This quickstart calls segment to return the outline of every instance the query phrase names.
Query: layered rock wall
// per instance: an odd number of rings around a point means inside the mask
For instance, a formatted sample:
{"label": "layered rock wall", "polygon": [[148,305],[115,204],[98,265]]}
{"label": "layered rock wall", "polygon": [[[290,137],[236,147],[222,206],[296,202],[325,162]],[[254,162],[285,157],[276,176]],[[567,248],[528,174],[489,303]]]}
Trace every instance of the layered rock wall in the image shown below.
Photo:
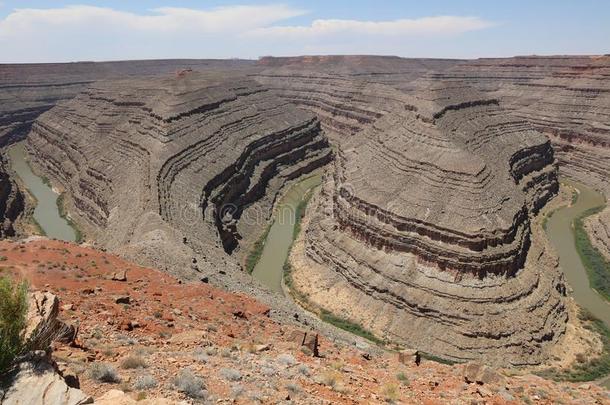
{"label": "layered rock wall", "polygon": [[226,254],[241,253],[240,246],[256,237],[269,218],[275,198],[284,186],[292,180],[330,161],[331,153],[316,117],[294,107],[276,97],[264,87],[240,75],[190,73],[182,77],[162,77],[144,80],[110,81],[94,85],[71,101],[62,103],[40,117],[33,126],[27,145],[36,163],[68,191],[75,213],[90,237],[112,249],[139,252],[145,250],[163,264],[162,252],[175,256],[188,247],[213,261],[227,260]]}

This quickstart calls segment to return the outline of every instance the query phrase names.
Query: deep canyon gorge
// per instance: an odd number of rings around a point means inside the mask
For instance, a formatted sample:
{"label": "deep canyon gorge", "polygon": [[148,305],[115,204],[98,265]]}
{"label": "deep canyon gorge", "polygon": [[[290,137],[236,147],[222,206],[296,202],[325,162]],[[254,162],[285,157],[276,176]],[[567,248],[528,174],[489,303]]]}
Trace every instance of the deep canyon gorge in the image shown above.
{"label": "deep canyon gorge", "polygon": [[[274,207],[289,188],[312,173],[323,173],[321,186],[314,191],[289,258],[291,286],[304,306],[326,311],[363,327],[380,339],[456,362],[480,360],[499,366],[537,366],[552,363],[563,343],[577,338],[576,310],[555,252],[542,230],[540,217],[560,192],[560,178],[578,180],[608,197],[610,185],[610,56],[546,57],[464,60],[410,59],[368,56],[266,57],[257,61],[183,60],[0,66],[0,146],[23,141],[34,171],[49,178],[87,242],[144,265],[155,267],[187,281],[209,276],[213,283],[276,302],[291,299],[276,298],[247,274],[244,263],[273,218]],[[4,152],[0,166],[1,236],[27,236],[32,202],[15,177]],[[594,247],[610,261],[610,208],[586,218],[584,225]]]}

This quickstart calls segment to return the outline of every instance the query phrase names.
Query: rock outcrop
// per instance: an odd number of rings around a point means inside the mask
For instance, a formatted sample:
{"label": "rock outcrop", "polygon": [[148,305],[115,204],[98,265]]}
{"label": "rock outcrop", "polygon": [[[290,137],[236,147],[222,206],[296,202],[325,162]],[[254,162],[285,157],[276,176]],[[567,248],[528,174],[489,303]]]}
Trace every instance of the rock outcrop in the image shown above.
{"label": "rock outcrop", "polygon": [[93,403],[93,399],[80,390],[68,386],[58,371],[57,366],[47,353],[41,351],[28,354],[6,378],[6,388],[4,392],[0,392],[0,404],[5,405],[37,404],[42,405],[80,405]]}
{"label": "rock outcrop", "polygon": [[285,185],[331,160],[331,151],[315,116],[292,106],[255,82],[240,75],[191,73],[180,77],[168,76],[136,81],[105,82],[94,85],[71,101],[63,103],[41,116],[34,124],[27,145],[35,163],[67,190],[77,219],[91,238],[112,249],[152,257],[154,262],[163,264],[166,257],[182,255],[190,264],[190,248],[213,263],[227,262],[227,254],[240,254],[240,245],[254,239],[269,219],[275,199]]}

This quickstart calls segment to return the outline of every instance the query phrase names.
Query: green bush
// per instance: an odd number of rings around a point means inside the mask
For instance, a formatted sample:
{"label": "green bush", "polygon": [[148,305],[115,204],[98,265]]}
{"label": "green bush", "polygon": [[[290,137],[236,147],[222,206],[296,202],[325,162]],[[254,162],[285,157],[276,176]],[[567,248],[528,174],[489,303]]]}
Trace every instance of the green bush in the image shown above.
{"label": "green bush", "polygon": [[26,282],[18,283],[9,278],[2,277],[0,280],[0,373],[5,372],[11,365],[16,357],[24,352],[24,348],[23,333],[26,326],[27,304],[28,306],[27,292],[28,288]]}

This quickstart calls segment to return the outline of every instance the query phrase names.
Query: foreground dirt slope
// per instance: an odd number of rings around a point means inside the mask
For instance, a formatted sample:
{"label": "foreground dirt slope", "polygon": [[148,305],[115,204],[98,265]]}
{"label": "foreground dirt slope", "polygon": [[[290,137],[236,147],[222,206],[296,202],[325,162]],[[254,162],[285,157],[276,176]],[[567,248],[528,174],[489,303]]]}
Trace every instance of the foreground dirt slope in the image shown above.
{"label": "foreground dirt slope", "polygon": [[[183,284],[167,274],[128,263],[110,254],[58,241],[36,240],[22,243],[0,241],[1,272],[19,274],[30,281],[32,289],[47,290],[61,297],[61,319],[81,325],[77,342],[81,347],[57,346],[53,356],[68,372],[79,374],[82,390],[97,399],[112,389],[127,391],[127,396],[147,399],[162,397],[172,400],[200,401],[188,397],[174,386],[174,380],[180,371],[187,368],[204,382],[206,401],[246,403],[373,403],[391,402],[412,404],[533,403],[549,404],[564,403],[603,404],[609,401],[608,393],[592,384],[559,384],[533,376],[499,377],[499,381],[483,384],[469,384],[464,381],[464,365],[448,366],[425,360],[418,366],[411,361],[401,364],[396,353],[370,351],[364,342],[358,347],[347,347],[320,336],[319,345],[320,357],[311,357],[309,350],[292,341],[296,326],[279,323],[269,318],[269,308],[245,295],[226,293],[204,283]],[[116,367],[121,383],[103,383],[92,379],[88,371],[102,362]],[[145,367],[132,369],[120,366],[129,354],[144,362]],[[144,376],[156,381],[156,386],[147,390],[136,388]]]}

